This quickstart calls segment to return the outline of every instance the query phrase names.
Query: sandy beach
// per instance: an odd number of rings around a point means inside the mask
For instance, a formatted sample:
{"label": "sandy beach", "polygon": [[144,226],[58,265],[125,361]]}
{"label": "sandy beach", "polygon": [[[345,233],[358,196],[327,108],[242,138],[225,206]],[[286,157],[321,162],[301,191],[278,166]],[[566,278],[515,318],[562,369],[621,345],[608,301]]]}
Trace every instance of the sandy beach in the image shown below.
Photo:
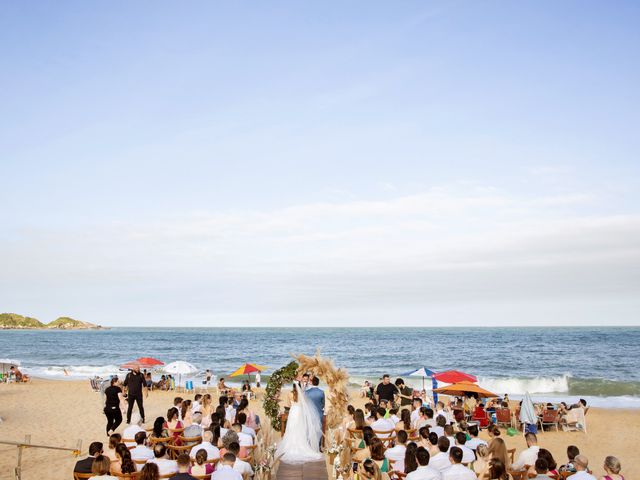
{"label": "sandy beach", "polygon": [[[32,443],[37,443],[74,448],[78,440],[82,440],[83,456],[92,441],[107,441],[104,431],[105,422],[100,395],[91,391],[88,381],[58,381],[35,379],[29,384],[0,384],[0,417],[4,420],[0,425],[0,440],[22,441],[27,433],[31,436]],[[632,410],[591,408],[588,415],[588,434],[571,432],[546,432],[540,435],[538,444],[550,450],[559,463],[565,460],[566,445],[575,444],[589,458],[592,469],[598,477],[603,473],[602,462],[606,455],[615,455],[622,461],[624,477],[631,479],[640,477],[640,467],[637,462],[636,443],[633,438],[640,430],[640,411]],[[76,459],[71,453],[36,449],[26,449],[23,456],[23,480],[49,479],[54,480],[69,479]],[[158,416],[164,416],[176,392],[152,392],[145,401],[146,417],[151,422]],[[3,444],[0,448],[0,480],[12,479],[17,456],[17,449]],[[525,446],[522,436],[510,437],[503,435],[509,448],[521,449]],[[251,407],[264,418],[261,399],[251,402]],[[362,406],[365,401],[352,391],[352,404]],[[189,399],[193,395],[181,395]]]}

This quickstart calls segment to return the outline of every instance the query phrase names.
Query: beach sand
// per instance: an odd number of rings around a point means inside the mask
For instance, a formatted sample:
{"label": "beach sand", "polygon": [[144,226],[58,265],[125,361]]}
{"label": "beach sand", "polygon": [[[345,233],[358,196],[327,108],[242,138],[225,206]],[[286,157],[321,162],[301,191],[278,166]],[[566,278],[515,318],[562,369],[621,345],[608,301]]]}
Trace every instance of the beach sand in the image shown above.
{"label": "beach sand", "polygon": [[[78,440],[82,440],[83,457],[92,441],[102,441],[106,444],[105,423],[100,394],[92,392],[88,381],[59,381],[35,379],[29,384],[0,384],[0,417],[4,420],[0,425],[0,440],[23,441],[26,434],[31,435],[31,443],[75,448]],[[587,417],[588,433],[568,432],[546,432],[539,435],[539,445],[550,450],[559,464],[565,462],[566,445],[575,444],[589,458],[591,467],[598,478],[604,473],[602,467],[605,456],[614,455],[620,459],[623,467],[623,473],[627,479],[640,478],[640,463],[635,440],[640,430],[640,410],[611,410],[591,408]],[[77,458],[66,452],[35,449],[24,450],[22,478],[26,480],[67,480],[72,478],[71,473]],[[145,402],[146,415],[149,427],[157,416],[165,416],[176,392],[151,392]],[[0,445],[0,480],[12,479],[17,457],[17,447]],[[524,449],[525,444],[523,436],[509,437],[502,433],[508,448]],[[251,402],[252,409],[265,421],[261,400]],[[353,405],[361,406],[365,403],[353,390]],[[192,394],[179,394],[186,398],[193,398]],[[117,431],[123,431],[124,424]],[[486,439],[484,431],[481,436]]]}

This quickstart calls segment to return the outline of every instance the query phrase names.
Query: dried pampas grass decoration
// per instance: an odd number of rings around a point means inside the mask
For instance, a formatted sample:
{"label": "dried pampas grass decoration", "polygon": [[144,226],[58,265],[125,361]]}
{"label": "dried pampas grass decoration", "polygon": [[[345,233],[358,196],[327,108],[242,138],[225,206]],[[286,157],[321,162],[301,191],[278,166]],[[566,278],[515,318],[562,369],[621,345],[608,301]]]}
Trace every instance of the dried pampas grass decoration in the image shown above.
{"label": "dried pampas grass decoration", "polygon": [[326,428],[329,429],[337,428],[341,423],[347,412],[349,397],[347,388],[349,378],[348,373],[345,369],[335,367],[332,360],[321,358],[319,350],[315,356],[310,357],[302,354],[294,356],[299,365],[298,374],[310,373],[326,382],[328,389],[328,396],[327,401],[330,407],[326,412]]}

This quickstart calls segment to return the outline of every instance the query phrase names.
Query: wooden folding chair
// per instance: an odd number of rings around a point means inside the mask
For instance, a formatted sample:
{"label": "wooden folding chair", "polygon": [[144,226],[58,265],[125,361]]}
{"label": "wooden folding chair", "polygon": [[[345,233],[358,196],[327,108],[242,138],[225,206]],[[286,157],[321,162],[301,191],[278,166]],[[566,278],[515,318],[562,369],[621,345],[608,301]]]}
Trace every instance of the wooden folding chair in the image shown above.
{"label": "wooden folding chair", "polygon": [[381,431],[373,430],[373,432],[381,441],[386,449],[392,447],[395,439],[395,430],[389,430]]}
{"label": "wooden folding chair", "polygon": [[171,444],[168,444],[167,447],[169,454],[170,458],[174,459],[174,460],[182,453],[189,453],[193,447],[192,445],[181,445],[179,446]]}

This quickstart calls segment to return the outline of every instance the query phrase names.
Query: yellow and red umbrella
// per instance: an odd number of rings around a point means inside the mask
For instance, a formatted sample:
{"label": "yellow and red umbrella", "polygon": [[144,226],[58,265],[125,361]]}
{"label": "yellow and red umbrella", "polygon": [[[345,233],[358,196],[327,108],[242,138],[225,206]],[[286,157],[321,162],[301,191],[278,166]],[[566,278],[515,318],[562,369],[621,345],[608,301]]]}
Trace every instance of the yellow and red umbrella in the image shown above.
{"label": "yellow and red umbrella", "polygon": [[244,375],[249,375],[253,373],[261,372],[267,369],[268,367],[255,364],[251,363],[246,363],[230,375],[230,376],[233,377]]}

